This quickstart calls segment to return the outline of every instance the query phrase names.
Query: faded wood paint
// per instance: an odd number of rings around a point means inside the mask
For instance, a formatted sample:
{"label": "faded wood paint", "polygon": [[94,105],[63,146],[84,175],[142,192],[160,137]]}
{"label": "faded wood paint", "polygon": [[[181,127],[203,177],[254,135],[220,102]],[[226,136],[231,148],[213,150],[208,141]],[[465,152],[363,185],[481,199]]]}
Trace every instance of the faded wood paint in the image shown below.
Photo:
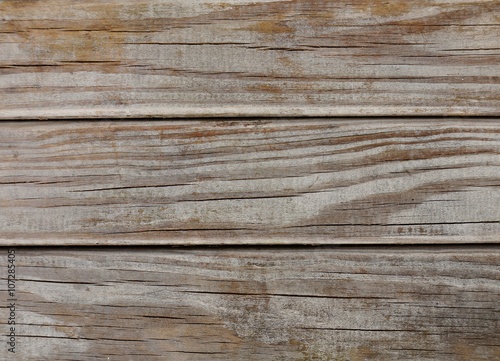
{"label": "faded wood paint", "polygon": [[319,1],[311,0],[273,1],[147,0],[78,1],[66,0],[2,0],[0,4],[0,119],[136,117],[266,116],[399,115],[500,115],[499,2],[495,0],[443,0],[391,1],[359,0]]}
{"label": "faded wood paint", "polygon": [[[500,359],[500,317],[498,300],[500,296],[499,248],[417,248],[351,249],[333,248],[199,249],[85,248],[17,248],[18,270],[18,352],[7,359],[20,361],[39,360],[167,360],[344,361],[394,360],[489,361]],[[6,361],[6,347],[2,341],[1,358]],[[0,258],[1,270],[5,269],[5,256]],[[6,308],[2,306],[0,313],[5,320]]]}
{"label": "faded wood paint", "polygon": [[25,122],[3,123],[0,129],[0,238],[2,244],[211,244],[352,243],[497,243],[500,232],[500,125],[497,119],[458,120],[406,119],[372,119],[227,121],[57,122]]}

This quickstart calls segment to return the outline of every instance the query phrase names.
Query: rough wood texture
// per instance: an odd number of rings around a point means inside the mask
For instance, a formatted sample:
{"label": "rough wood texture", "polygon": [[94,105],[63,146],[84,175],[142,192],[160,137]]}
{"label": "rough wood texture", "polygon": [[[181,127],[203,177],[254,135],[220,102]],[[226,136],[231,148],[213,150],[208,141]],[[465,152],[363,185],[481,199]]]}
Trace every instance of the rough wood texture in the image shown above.
{"label": "rough wood texture", "polygon": [[2,124],[0,130],[0,240],[3,244],[180,244],[379,243],[499,242],[500,230],[500,124],[498,120],[478,119],[473,121],[408,119],[326,120],[295,121],[286,119],[277,121],[218,122],[214,121],[170,122],[166,121],[124,122],[17,122]]}
{"label": "rough wood texture", "polygon": [[[223,250],[117,249],[17,248],[17,326],[20,331],[16,356],[8,355],[3,341],[0,353],[2,360],[120,360],[139,360],[351,361],[390,360],[491,361],[500,359],[500,291],[499,248],[476,249],[472,248],[422,249],[421,248],[351,250],[326,248],[258,250],[240,248]],[[4,270],[7,250],[3,249],[0,264]],[[5,320],[6,309],[1,307],[1,316]]]}
{"label": "rough wood texture", "polygon": [[500,115],[499,0],[396,0],[392,1],[364,0],[319,1],[313,0],[274,1],[148,0],[77,1],[70,0],[2,0],[0,4],[0,119],[29,118],[188,116],[379,115]]}

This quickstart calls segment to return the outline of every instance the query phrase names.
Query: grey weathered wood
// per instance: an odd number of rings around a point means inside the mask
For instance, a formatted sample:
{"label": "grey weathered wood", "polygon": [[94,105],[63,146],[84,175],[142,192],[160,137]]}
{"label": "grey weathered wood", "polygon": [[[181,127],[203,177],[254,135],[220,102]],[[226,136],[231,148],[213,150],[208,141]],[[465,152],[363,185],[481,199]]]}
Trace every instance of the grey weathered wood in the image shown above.
{"label": "grey weathered wood", "polygon": [[376,115],[500,115],[499,0],[400,0],[394,1],[360,0],[322,1],[309,0],[275,1],[147,0],[76,1],[70,0],[2,0],[0,4],[0,119],[31,118],[193,116]]}
{"label": "grey weathered wood", "polygon": [[[15,356],[7,354],[7,345],[2,341],[0,352],[1,360],[157,360],[340,361],[391,360],[490,361],[500,359],[500,248],[436,248],[426,249],[406,247],[392,250],[374,249],[310,248],[302,249],[231,249],[195,250],[104,248],[86,249],[56,248],[18,248],[16,253],[17,275],[17,352]],[[0,269],[6,270],[6,249],[1,249]],[[5,321],[6,309],[1,307],[1,318]]]}
{"label": "grey weathered wood", "polygon": [[295,120],[286,119],[279,121],[247,121],[231,122],[203,121],[181,122],[157,121],[129,122],[23,122],[3,123],[0,129],[0,243],[5,244],[182,244],[381,243],[425,243],[498,242],[500,231],[500,126],[498,119],[456,120],[405,119],[397,120],[377,119]]}

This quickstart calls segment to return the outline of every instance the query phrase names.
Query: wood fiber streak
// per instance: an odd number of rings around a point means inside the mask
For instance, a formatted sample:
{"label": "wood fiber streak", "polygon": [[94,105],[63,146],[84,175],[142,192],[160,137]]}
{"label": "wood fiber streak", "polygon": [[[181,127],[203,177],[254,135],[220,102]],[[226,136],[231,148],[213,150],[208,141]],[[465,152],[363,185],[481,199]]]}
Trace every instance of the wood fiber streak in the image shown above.
{"label": "wood fiber streak", "polygon": [[[490,361],[500,359],[500,315],[498,302],[500,295],[499,248],[482,248],[412,249],[383,249],[353,250],[320,248],[286,249],[271,252],[251,249],[195,250],[105,248],[83,249],[17,248],[17,327],[19,331],[16,355],[9,355],[9,360],[27,361],[32,360],[151,360],[348,361],[393,360]],[[0,354],[5,361],[8,348],[2,344]],[[0,258],[1,269],[5,269],[6,256]],[[6,319],[6,308],[1,307],[2,319]]]}
{"label": "wood fiber streak", "polygon": [[500,115],[500,43],[500,2],[496,0],[396,0],[392,1],[366,0],[319,1],[313,0],[272,1],[150,0],[76,1],[72,0],[2,0],[0,4],[0,119],[41,118],[255,116],[410,115]]}
{"label": "wood fiber streak", "polygon": [[495,119],[400,120],[374,119],[298,120],[284,119],[279,121],[245,121],[41,122],[21,122],[3,123],[0,128],[0,242],[5,245],[56,244],[261,244],[430,243],[479,243],[498,242],[500,230],[500,123]]}

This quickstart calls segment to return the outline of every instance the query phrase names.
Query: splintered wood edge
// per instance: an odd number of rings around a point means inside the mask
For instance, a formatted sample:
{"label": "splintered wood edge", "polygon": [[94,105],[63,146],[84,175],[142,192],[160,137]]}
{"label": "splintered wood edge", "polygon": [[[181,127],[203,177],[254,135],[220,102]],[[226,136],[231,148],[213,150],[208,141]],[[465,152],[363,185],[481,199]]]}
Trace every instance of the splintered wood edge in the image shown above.
{"label": "splintered wood edge", "polygon": [[0,237],[0,246],[6,247],[31,246],[83,246],[87,247],[94,246],[174,246],[178,247],[203,246],[236,246],[240,245],[249,246],[287,246],[291,245],[304,246],[344,246],[349,245],[372,246],[378,246],[382,247],[390,245],[450,245],[469,244],[473,245],[490,244],[500,244],[500,235],[498,236],[456,237],[449,236],[443,237],[367,237],[333,238],[318,236],[285,238],[273,237],[237,238],[219,237],[179,238],[181,239],[169,238],[121,239],[108,239],[100,237],[85,236],[81,238],[25,238],[27,239]]}
{"label": "splintered wood edge", "polygon": [[457,116],[478,117],[500,116],[500,107],[486,107],[479,109],[472,107],[460,106],[450,107],[420,106],[410,109],[404,106],[361,106],[357,107],[335,106],[311,106],[305,107],[283,106],[260,106],[256,104],[255,106],[189,106],[185,107],[165,106],[146,106],[112,107],[107,108],[96,107],[36,109],[5,109],[0,111],[0,121],[19,120],[61,120],[76,119],[80,120],[91,119],[103,119],[118,120],[123,119],[141,121],[145,121],[153,119],[172,120],[183,118],[195,119],[200,118],[208,118],[212,120],[222,120],[227,119],[233,121],[237,118],[260,117],[264,118],[269,117],[277,118],[286,117],[385,117],[399,116],[418,117],[453,117]]}

